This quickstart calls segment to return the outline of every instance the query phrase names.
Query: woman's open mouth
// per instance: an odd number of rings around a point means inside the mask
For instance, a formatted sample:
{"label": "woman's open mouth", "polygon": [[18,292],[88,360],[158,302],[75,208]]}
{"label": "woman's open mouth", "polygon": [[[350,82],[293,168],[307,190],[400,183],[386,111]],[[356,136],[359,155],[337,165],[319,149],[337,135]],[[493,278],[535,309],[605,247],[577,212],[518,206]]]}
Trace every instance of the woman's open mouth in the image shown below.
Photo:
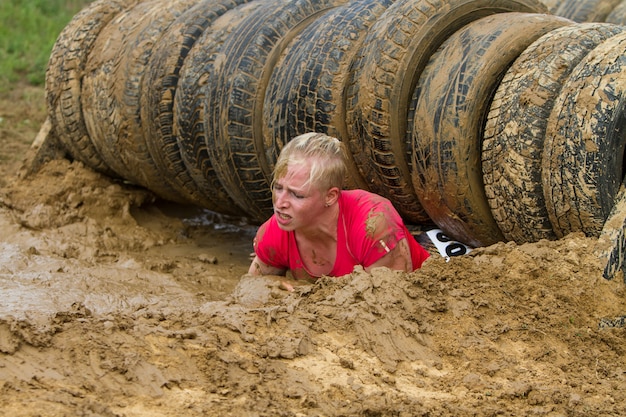
{"label": "woman's open mouth", "polygon": [[291,221],[292,217],[286,214],[280,212],[276,212],[276,217],[279,223],[284,224],[289,223],[287,222]]}

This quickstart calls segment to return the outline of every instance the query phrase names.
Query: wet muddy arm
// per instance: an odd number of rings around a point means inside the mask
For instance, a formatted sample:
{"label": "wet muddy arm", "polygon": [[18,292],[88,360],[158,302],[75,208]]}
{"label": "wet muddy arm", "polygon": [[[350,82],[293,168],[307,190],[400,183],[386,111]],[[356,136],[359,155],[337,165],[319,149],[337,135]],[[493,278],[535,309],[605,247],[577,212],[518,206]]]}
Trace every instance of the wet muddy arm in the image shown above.
{"label": "wet muddy arm", "polygon": [[405,237],[404,239],[399,240],[394,249],[387,248],[388,252],[380,259],[369,266],[364,268],[368,272],[377,267],[387,267],[391,269],[409,272],[413,270],[410,249]]}
{"label": "wet muddy arm", "polygon": [[294,287],[295,281],[285,280],[286,270],[279,269],[266,264],[257,257],[259,256],[255,256],[251,264],[249,269],[248,274],[256,276],[266,276],[275,280],[278,284],[279,288],[290,292],[294,292]]}
{"label": "wet muddy arm", "polygon": [[278,268],[273,267],[267,264],[260,260],[258,256],[255,256],[251,263],[248,273],[252,275],[258,275],[256,276],[265,275],[285,275],[286,270]]}

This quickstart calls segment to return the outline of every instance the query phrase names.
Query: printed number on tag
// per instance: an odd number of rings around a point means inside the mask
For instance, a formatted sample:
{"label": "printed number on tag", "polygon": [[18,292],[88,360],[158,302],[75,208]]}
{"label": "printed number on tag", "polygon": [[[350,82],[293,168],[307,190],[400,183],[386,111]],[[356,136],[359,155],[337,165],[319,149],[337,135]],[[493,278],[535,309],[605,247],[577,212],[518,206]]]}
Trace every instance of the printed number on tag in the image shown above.
{"label": "printed number on tag", "polygon": [[460,242],[452,240],[440,229],[433,229],[426,232],[426,233],[442,256],[448,260],[451,257],[465,255],[471,251],[470,247]]}

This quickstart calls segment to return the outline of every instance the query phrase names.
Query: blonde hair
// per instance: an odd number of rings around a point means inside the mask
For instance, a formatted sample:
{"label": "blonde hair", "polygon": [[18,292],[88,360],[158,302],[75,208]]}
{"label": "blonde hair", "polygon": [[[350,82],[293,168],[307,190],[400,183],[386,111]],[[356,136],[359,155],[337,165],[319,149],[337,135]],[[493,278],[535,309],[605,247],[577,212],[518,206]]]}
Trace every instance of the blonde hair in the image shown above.
{"label": "blonde hair", "polygon": [[272,188],[276,180],[285,177],[289,164],[300,164],[308,161],[311,165],[309,177],[306,185],[312,185],[323,191],[327,190],[333,187],[338,187],[341,191],[346,175],[345,150],[341,141],[336,138],[321,133],[311,132],[296,136],[284,146],[277,160],[273,174]]}

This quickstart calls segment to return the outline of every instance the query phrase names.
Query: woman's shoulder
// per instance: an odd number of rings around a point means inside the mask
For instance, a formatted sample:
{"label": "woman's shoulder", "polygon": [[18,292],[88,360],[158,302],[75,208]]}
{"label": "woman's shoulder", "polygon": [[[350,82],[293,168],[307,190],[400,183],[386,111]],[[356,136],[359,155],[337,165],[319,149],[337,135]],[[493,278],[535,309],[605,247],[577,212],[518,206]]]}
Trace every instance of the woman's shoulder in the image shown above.
{"label": "woman's shoulder", "polygon": [[402,223],[402,219],[397,211],[389,200],[377,194],[364,190],[348,190],[342,192],[340,203],[340,211],[345,225],[351,228],[355,227],[360,228],[365,224],[368,230],[373,228],[378,229],[385,230],[394,225]]}
{"label": "woman's shoulder", "polygon": [[340,200],[344,209],[350,210],[352,209],[363,210],[367,212],[373,208],[389,206],[393,207],[390,201],[384,197],[368,191],[360,189],[352,189],[350,190],[343,190],[341,194]]}

